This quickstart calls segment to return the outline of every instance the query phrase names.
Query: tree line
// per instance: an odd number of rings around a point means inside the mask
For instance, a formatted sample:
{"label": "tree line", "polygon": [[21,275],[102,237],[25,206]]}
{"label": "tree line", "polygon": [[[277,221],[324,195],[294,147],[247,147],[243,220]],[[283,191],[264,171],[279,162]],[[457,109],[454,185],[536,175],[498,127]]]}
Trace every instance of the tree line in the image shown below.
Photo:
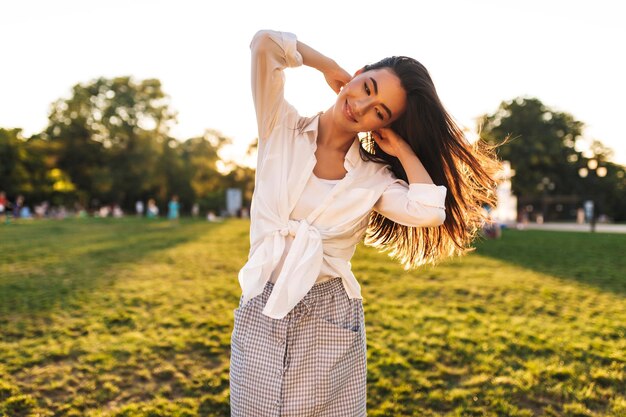
{"label": "tree line", "polygon": [[[154,198],[159,206],[164,207],[172,195],[178,195],[184,214],[197,202],[203,213],[209,210],[219,213],[225,206],[225,189],[233,187],[243,189],[243,206],[249,206],[254,186],[254,169],[234,163],[228,163],[229,172],[225,175],[218,170],[219,149],[232,141],[215,130],[207,129],[202,136],[179,140],[170,135],[170,129],[176,122],[176,116],[158,79],[136,80],[130,77],[101,78],[73,86],[71,97],[58,99],[51,105],[47,126],[43,131],[25,138],[20,128],[0,129],[0,189],[13,199],[18,195],[24,195],[27,205],[48,200],[52,205],[79,206],[88,210],[97,208],[103,204],[117,204],[126,210],[132,210],[136,201]],[[540,204],[548,201],[578,207],[585,198],[595,198],[602,212],[617,221],[626,221],[626,173],[624,167],[611,162],[612,152],[598,141],[593,142],[590,156],[576,149],[577,142],[582,139],[584,124],[569,114],[551,109],[535,98],[516,98],[501,103],[497,111],[480,117],[481,137],[490,142],[498,143],[508,136],[508,141],[497,149],[499,157],[510,162],[516,173],[512,180],[513,192],[522,204]],[[567,217],[567,211],[562,209],[549,208],[556,216]],[[598,169],[589,169],[592,158],[605,175],[598,175]],[[257,144],[252,141],[247,153],[253,153]]]}
{"label": "tree line", "polygon": [[254,186],[254,169],[230,163],[230,173],[223,175],[217,167],[219,149],[232,141],[215,130],[207,129],[203,135],[180,141],[169,135],[176,118],[158,79],[136,81],[130,77],[120,77],[111,79],[101,78],[85,84],[74,85],[70,99],[60,99],[52,103],[46,130],[27,138],[23,137],[21,129],[0,129],[0,188],[10,196],[23,195],[27,202],[49,201],[53,205],[80,206],[88,210],[104,204],[115,204],[130,211],[138,200],[146,201],[153,197],[159,206],[164,207],[172,195],[178,195],[183,212],[188,212],[195,202],[203,212],[210,210],[219,213],[225,206],[225,190],[233,186],[244,191],[244,204],[249,204]]}
{"label": "tree line", "polygon": [[613,152],[598,140],[592,140],[587,153],[579,150],[580,141],[584,141],[583,135],[584,123],[575,119],[571,114],[554,110],[542,103],[538,98],[518,98],[503,102],[494,113],[482,116],[479,123],[482,127],[482,137],[490,143],[499,143],[505,138],[510,139],[497,150],[500,159],[510,161],[516,175],[512,178],[512,193],[518,197],[520,209],[527,205],[534,206],[535,212],[539,211],[546,220],[575,219],[575,212],[585,200],[594,200],[596,207],[596,212],[616,221],[626,221],[626,170],[624,166],[611,162]]}

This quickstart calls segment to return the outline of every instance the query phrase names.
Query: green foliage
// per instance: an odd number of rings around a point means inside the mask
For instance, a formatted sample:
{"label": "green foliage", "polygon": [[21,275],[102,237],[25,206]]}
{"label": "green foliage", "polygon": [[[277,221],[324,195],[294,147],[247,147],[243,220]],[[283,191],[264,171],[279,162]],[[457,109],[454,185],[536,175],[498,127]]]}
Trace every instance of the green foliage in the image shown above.
{"label": "green foliage", "polygon": [[[135,82],[131,77],[119,77],[112,79],[100,78],[89,83],[75,85],[70,99],[61,99],[53,103],[46,135],[51,142],[58,144],[57,164],[62,169],[66,170],[80,190],[86,190],[87,198],[107,202],[116,202],[126,207],[131,207],[137,199],[146,199],[157,195],[161,201],[167,201],[170,190],[164,191],[158,188],[166,188],[169,184],[162,180],[162,164],[172,162],[167,153],[169,127],[176,119],[169,107],[168,101],[159,81],[152,79]],[[81,202],[85,205],[89,204],[89,200]]]}
{"label": "green foliage", "polygon": [[510,161],[516,175],[512,179],[512,192],[524,200],[534,197],[557,195],[578,196],[582,199],[595,198],[600,205],[602,211],[618,221],[626,220],[626,169],[622,166],[609,162],[611,151],[596,140],[592,143],[591,150],[594,158],[607,168],[607,176],[601,179],[593,173],[586,178],[579,177],[579,169],[587,166],[589,159],[576,149],[576,143],[582,139],[583,123],[574,119],[570,114],[553,110],[535,98],[519,98],[507,102],[503,102],[495,113],[483,116],[481,121],[483,138],[492,143],[501,143],[508,137],[508,141],[498,148],[498,155],[501,159]]}
{"label": "green foliage", "polygon": [[73,86],[71,97],[58,100],[52,104],[47,128],[40,134],[27,139],[23,138],[19,129],[0,129],[0,190],[4,190],[13,201],[18,194],[25,194],[27,205],[47,200],[56,205],[80,203],[83,207],[97,208],[100,204],[119,204],[127,210],[134,210],[135,201],[154,198],[161,207],[165,206],[173,194],[178,194],[183,212],[188,212],[194,203],[199,203],[203,212],[209,209],[218,212],[225,207],[224,195],[226,188],[235,186],[244,190],[244,204],[250,204],[255,171],[236,165],[231,166],[231,172],[225,175],[218,171],[219,150],[232,141],[215,130],[207,130],[203,135],[181,142],[169,136],[169,129],[175,121],[175,113],[170,109],[168,96],[163,92],[159,81],[152,79],[137,81],[129,77],[119,77],[114,79],[101,78]]}
{"label": "green foliage", "polygon": [[0,129],[0,191],[4,191],[9,195],[15,196],[21,194],[37,199],[43,196],[56,200],[61,195],[73,190],[73,185],[62,187],[63,181],[68,182],[67,175],[62,171],[54,168],[53,164],[49,161],[49,147],[46,142],[36,136],[26,139],[22,136],[21,129]]}
{"label": "green foliage", "polygon": [[[136,219],[74,219],[62,221],[16,222],[4,226],[0,232],[11,243],[0,250],[0,414],[98,417],[145,416],[228,416],[228,361],[232,314],[241,294],[236,277],[248,254],[249,221],[237,218],[218,224],[184,219],[177,223]],[[351,265],[363,289],[368,351],[368,416],[584,416],[603,417],[623,415],[626,408],[626,315],[623,247],[626,235],[504,230],[502,240],[479,242],[476,253],[438,265],[408,272],[368,246],[359,245]]]}
{"label": "green foliage", "polygon": [[508,102],[503,102],[494,114],[484,116],[482,121],[484,136],[489,142],[498,142],[510,135],[512,140],[499,148],[498,155],[502,159],[511,161],[512,166],[517,172],[512,181],[512,191],[518,195],[536,195],[541,193],[537,188],[545,176],[555,182],[555,190],[562,194],[568,194],[576,192],[577,164],[568,162],[581,160],[583,155],[575,150],[576,141],[581,137],[583,124],[566,113],[554,111],[548,108],[538,99],[526,99],[518,98]]}

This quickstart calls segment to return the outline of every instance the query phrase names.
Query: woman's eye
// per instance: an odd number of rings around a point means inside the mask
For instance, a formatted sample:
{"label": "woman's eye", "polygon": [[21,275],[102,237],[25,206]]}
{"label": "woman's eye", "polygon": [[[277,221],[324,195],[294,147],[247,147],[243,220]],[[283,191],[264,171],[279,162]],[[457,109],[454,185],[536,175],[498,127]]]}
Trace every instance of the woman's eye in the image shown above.
{"label": "woman's eye", "polygon": [[368,96],[370,95],[370,90],[366,83],[364,83],[365,90]]}
{"label": "woman's eye", "polygon": [[384,118],[381,112],[377,110],[376,111],[376,112],[380,120],[384,120]]}

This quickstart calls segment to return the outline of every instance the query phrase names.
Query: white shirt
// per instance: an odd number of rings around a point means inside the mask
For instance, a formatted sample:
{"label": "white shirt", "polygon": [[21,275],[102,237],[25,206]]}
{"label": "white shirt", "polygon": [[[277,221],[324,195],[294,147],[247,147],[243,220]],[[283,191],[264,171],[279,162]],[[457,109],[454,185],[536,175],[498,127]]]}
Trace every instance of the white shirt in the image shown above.
{"label": "white shirt", "polygon": [[[320,201],[325,197],[340,180],[333,180],[318,178],[313,172],[308,180],[300,197],[291,213],[290,218],[296,220],[302,220],[318,206]],[[270,276],[269,281],[275,283],[283,267],[285,258],[288,253],[293,242],[293,236],[289,235],[285,237],[285,248],[281,259]],[[319,274],[315,282],[321,282],[338,276],[337,273],[327,261],[323,259]]]}
{"label": "white shirt", "polygon": [[[365,234],[371,210],[375,210],[391,220],[404,225],[418,227],[435,227],[444,223],[446,187],[432,184],[411,183],[396,178],[388,165],[362,160],[359,154],[360,141],[355,138],[344,159],[345,176],[333,186],[332,190],[318,201],[317,206],[301,220],[295,220],[291,215],[317,162],[315,155],[319,114],[302,126],[307,119],[299,115],[296,109],[284,99],[284,68],[302,66],[302,56],[296,49],[297,39],[291,32],[258,31],[251,42],[252,58],[252,90],[257,118],[259,137],[255,187],[251,204],[250,250],[247,262],[239,272],[238,277],[242,290],[244,304],[262,292],[267,281],[283,257],[284,262],[263,311],[266,316],[278,319],[283,318],[308,292],[319,276],[324,260],[341,279],[349,298],[362,298],[360,286],[352,272],[350,260]],[[287,235],[294,238],[285,252]]]}

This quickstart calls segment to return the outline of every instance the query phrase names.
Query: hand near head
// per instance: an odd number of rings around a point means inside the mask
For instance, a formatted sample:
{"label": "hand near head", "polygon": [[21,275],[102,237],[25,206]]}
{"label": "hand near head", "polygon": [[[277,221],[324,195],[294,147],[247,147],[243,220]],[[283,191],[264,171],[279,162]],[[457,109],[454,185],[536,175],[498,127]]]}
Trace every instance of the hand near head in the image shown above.
{"label": "hand near head", "polygon": [[372,131],[372,136],[380,148],[386,153],[399,158],[404,153],[409,152],[413,153],[413,152],[409,144],[392,129],[387,127]]}
{"label": "hand near head", "polygon": [[353,77],[346,71],[337,64],[336,64],[323,72],[324,76],[328,84],[334,92],[338,94],[343,86],[349,82]]}
{"label": "hand near head", "polygon": [[334,91],[338,94],[343,87],[355,77],[360,74],[364,70],[362,68],[356,71],[354,75],[351,75],[337,64],[335,63],[332,68],[324,72],[324,75],[328,83]]}
{"label": "hand near head", "polygon": [[297,49],[302,56],[303,64],[316,69],[322,72],[329,86],[338,94],[343,86],[349,82],[352,77],[332,59],[320,53],[306,44],[300,41],[297,41]]}

